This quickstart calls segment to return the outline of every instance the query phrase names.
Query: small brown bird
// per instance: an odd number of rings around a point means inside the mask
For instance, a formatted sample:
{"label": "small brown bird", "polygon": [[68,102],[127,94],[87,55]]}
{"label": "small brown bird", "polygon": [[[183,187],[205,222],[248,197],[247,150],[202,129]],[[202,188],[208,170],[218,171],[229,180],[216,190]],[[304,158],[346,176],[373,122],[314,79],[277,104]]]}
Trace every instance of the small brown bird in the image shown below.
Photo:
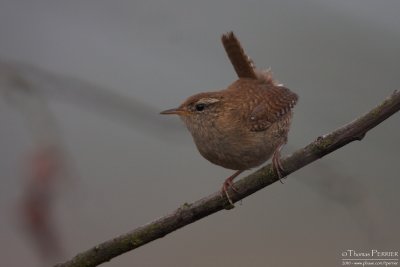
{"label": "small brown bird", "polygon": [[200,93],[190,97],[177,108],[166,110],[160,114],[174,114],[179,115],[192,135],[195,143],[201,155],[214,164],[236,171],[233,175],[227,178],[223,184],[221,192],[225,194],[232,205],[232,201],[226,191],[230,187],[237,192],[233,184],[233,179],[244,171],[260,165],[266,161],[272,156],[272,162],[280,180],[283,176],[283,170],[280,160],[280,151],[286,143],[292,117],[292,110],[298,99],[296,94],[274,81],[269,71],[257,71],[252,61],[245,53],[234,33],[230,32],[222,36],[222,42],[239,78],[227,88],[221,91]]}

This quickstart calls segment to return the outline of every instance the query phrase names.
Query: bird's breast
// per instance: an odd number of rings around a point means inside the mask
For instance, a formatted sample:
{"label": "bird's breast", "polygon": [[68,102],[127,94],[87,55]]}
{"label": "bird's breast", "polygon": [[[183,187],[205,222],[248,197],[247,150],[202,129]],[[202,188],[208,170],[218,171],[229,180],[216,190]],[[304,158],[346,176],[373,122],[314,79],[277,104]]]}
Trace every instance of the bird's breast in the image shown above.
{"label": "bird's breast", "polygon": [[270,158],[276,146],[277,140],[269,131],[261,132],[252,132],[246,128],[234,125],[230,127],[225,127],[221,128],[218,124],[210,122],[206,127],[188,127],[193,137],[195,143],[201,155],[212,163],[229,169],[238,170],[246,170],[257,166],[263,163]]}

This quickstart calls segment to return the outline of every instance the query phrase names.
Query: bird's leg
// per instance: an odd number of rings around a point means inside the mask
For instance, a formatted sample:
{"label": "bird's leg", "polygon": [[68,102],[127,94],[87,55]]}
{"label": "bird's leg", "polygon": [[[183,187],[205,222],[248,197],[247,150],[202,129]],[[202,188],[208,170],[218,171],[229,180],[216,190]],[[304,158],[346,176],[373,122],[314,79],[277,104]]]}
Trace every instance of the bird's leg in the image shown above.
{"label": "bird's leg", "polygon": [[233,181],[237,176],[243,172],[243,170],[239,170],[225,180],[222,187],[221,192],[222,195],[225,194],[230,204],[233,206],[233,203],[227,191],[230,186],[234,192],[239,193],[238,189],[234,186]]}
{"label": "bird's leg", "polygon": [[285,144],[280,144],[276,149],[273,154],[272,161],[273,168],[274,168],[279,178],[279,181],[283,184],[282,178],[286,177],[285,176],[284,169],[282,165],[280,157],[281,157],[280,152],[284,145]]}

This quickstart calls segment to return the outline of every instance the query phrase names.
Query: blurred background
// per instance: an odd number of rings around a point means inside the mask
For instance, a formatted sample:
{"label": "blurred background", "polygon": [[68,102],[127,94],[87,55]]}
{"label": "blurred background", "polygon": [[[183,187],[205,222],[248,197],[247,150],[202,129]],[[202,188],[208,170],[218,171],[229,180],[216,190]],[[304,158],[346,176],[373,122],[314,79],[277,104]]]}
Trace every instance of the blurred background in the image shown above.
{"label": "blurred background", "polygon": [[[233,172],[213,165],[200,156],[183,124],[176,118],[157,115],[162,110],[174,107],[195,92],[223,89],[237,78],[220,42],[220,35],[232,29],[259,68],[271,67],[275,78],[300,96],[287,145],[282,154],[288,154],[368,111],[400,86],[399,66],[400,56],[400,2],[371,0],[307,1],[99,1],[30,1],[0,0],[0,255],[2,267],[51,266],[114,236],[124,233],[170,212],[185,202],[191,202],[218,190],[224,179]],[[396,114],[367,134],[363,142],[355,142],[290,175],[284,185],[276,183],[246,199],[234,209],[217,213],[145,246],[116,258],[103,266],[341,266],[342,252],[349,249],[400,251],[399,143],[400,115]]]}

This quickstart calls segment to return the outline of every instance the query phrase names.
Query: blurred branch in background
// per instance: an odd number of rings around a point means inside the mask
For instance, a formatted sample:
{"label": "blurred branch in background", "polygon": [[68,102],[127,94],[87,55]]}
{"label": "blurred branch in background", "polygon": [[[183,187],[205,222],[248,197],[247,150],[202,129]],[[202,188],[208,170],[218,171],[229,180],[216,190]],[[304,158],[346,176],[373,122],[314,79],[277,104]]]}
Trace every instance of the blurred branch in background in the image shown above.
{"label": "blurred branch in background", "polygon": [[112,116],[132,126],[137,130],[144,130],[146,134],[154,134],[158,138],[166,138],[166,134],[172,133],[169,135],[181,133],[178,122],[162,120],[159,115],[159,110],[131,97],[119,95],[112,90],[87,82],[74,78],[63,75],[59,75],[22,63],[8,63],[0,60],[0,81],[6,82],[5,86],[9,86],[15,83],[15,79],[23,79],[29,86],[33,90],[41,94],[84,108],[93,109],[107,116]]}
{"label": "blurred branch in background", "polygon": [[24,182],[25,187],[18,208],[18,219],[31,238],[38,249],[44,261],[51,262],[62,256],[61,241],[59,237],[58,230],[53,214],[53,208],[55,200],[57,186],[61,177],[66,177],[67,171],[65,161],[66,157],[57,125],[56,121],[48,107],[46,99],[37,91],[24,78],[13,71],[0,68],[0,85],[7,101],[20,112],[24,119],[25,124],[33,140],[34,146],[33,152],[28,152],[28,163],[21,163],[22,167],[25,171],[26,179]]}
{"label": "blurred branch in background", "polygon": [[[314,162],[312,175],[306,179],[300,180],[314,191],[319,193],[321,197],[329,200],[328,205],[335,204],[344,208],[357,224],[364,235],[372,245],[376,241],[384,238],[379,230],[379,221],[384,218],[383,211],[384,210],[377,198],[377,196],[369,191],[365,184],[358,180],[354,177],[344,173],[341,168],[334,168],[335,162],[327,160]],[[321,211],[329,213],[331,209],[328,209]]]}
{"label": "blurred branch in background", "polygon": [[[55,266],[61,267],[84,266],[96,266],[124,253],[137,248],[162,237],[176,230],[212,214],[224,209],[232,208],[227,200],[218,192],[217,192],[190,204],[186,203],[172,213],[127,233],[114,238],[84,252],[79,254],[69,261]],[[400,110],[400,92],[395,91],[392,95],[371,111],[346,125],[328,134],[319,137],[314,141],[281,161],[287,175],[348,144],[357,140],[362,140],[367,132],[395,113]],[[236,202],[277,181],[278,177],[274,171],[271,164],[269,164],[235,183],[238,192],[229,192],[233,202]]]}
{"label": "blurred branch in background", "polygon": [[[22,223],[46,262],[52,262],[62,255],[62,243],[57,230],[56,220],[53,216],[53,208],[56,194],[56,188],[60,188],[59,177],[69,177],[72,173],[76,176],[67,160],[67,154],[61,142],[61,135],[57,126],[57,122],[48,106],[48,97],[63,101],[85,108],[89,107],[104,114],[113,116],[147,133],[152,133],[158,138],[166,138],[171,139],[177,132],[174,123],[162,121],[158,115],[159,111],[134,99],[119,95],[99,86],[73,78],[54,74],[26,64],[5,62],[0,60],[0,90],[7,102],[19,111],[24,119],[24,123],[32,137],[34,145],[34,151],[28,152],[28,164],[23,163],[23,169],[27,169],[27,179],[18,211]],[[166,135],[169,131],[171,135]]]}
{"label": "blurred branch in background", "polygon": [[62,246],[57,225],[53,215],[53,209],[55,202],[57,179],[60,173],[62,161],[56,148],[50,146],[48,147],[38,147],[31,157],[29,158],[28,175],[19,209],[23,225],[39,250],[44,261],[49,262],[61,257],[63,254]]}

